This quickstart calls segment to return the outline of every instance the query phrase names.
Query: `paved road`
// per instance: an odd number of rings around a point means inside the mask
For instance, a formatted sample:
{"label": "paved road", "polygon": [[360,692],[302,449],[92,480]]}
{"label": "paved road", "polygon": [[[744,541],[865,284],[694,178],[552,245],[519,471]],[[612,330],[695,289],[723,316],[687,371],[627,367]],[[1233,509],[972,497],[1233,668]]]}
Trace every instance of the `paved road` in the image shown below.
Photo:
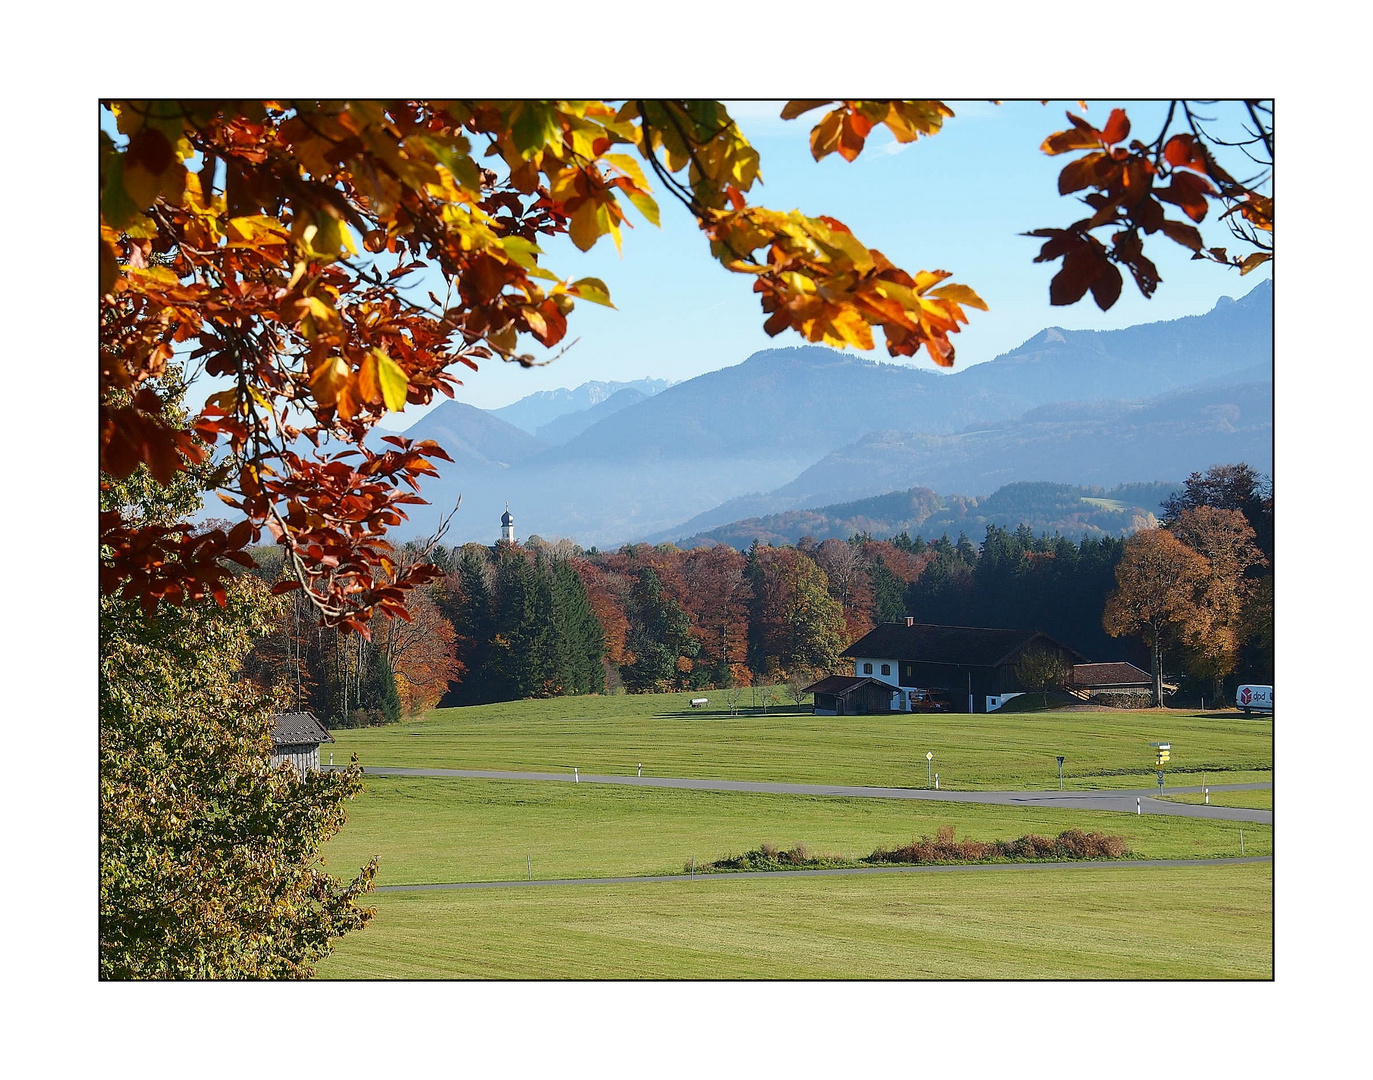
{"label": "paved road", "polygon": [[[701,779],[581,774],[576,781],[571,772],[563,773],[387,767],[365,767],[365,774],[372,775],[594,783],[663,788],[916,800],[1026,806],[1059,809],[1099,810],[1135,813],[1138,809],[1144,813],[1268,824],[1273,824],[1273,811],[1169,802],[1156,798],[1157,788],[1091,791],[961,791]],[[1239,790],[1272,790],[1272,782],[1208,786],[1212,792]],[[1165,794],[1202,793],[1200,786],[1166,788]]]}
{"label": "paved road", "polygon": [[957,865],[876,867],[837,869],[735,872],[691,876],[686,874],[632,877],[492,881],[413,885],[377,886],[375,892],[404,892],[546,886],[628,884],[706,880],[827,876],[891,873],[928,873],[1013,871],[1039,869],[1076,869],[1184,867],[1272,862],[1272,856],[1183,860],[1155,860],[1087,861]]}

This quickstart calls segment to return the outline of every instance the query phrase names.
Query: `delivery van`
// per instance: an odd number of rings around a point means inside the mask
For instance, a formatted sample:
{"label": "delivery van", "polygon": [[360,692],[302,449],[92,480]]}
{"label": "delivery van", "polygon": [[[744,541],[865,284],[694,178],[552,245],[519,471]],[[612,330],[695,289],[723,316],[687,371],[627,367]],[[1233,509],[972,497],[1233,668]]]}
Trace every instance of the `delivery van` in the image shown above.
{"label": "delivery van", "polygon": [[1246,684],[1238,687],[1236,694],[1236,704],[1246,715],[1250,715],[1254,711],[1273,713],[1273,687],[1266,685],[1256,685]]}

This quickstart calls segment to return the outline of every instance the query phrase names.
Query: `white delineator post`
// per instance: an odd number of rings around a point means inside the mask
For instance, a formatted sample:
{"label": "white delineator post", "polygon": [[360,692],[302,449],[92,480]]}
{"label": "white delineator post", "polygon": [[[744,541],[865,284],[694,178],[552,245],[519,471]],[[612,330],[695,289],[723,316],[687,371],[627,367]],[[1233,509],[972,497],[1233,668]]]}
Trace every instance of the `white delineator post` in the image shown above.
{"label": "white delineator post", "polygon": [[579,783],[579,777],[577,767],[574,767],[574,783]]}
{"label": "white delineator post", "polygon": [[1142,814],[1141,803],[1141,799],[1137,797],[1137,814]]}

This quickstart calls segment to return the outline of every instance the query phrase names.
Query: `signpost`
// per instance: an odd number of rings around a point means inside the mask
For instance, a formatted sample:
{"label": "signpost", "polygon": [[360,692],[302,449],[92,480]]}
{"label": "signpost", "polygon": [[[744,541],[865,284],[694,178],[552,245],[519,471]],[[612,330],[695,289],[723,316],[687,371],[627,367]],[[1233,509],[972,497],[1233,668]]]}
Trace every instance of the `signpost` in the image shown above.
{"label": "signpost", "polygon": [[1164,788],[1165,780],[1165,775],[1163,767],[1170,759],[1171,743],[1163,742],[1149,744],[1156,749],[1156,756],[1155,763],[1157,771],[1157,780],[1160,791]]}
{"label": "signpost", "polygon": [[927,760],[927,788],[932,785],[931,776],[933,754],[931,750],[926,754]]}
{"label": "signpost", "polygon": [[1063,789],[1063,782],[1062,771],[1065,758],[1064,756],[1057,756],[1056,761],[1057,761],[1059,782],[1061,792]]}

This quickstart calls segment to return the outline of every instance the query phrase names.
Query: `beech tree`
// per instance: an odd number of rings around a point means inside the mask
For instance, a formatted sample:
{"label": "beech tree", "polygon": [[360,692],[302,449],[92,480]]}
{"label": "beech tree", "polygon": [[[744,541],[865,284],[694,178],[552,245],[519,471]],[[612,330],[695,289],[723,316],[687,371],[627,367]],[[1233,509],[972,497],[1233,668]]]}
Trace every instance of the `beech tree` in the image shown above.
{"label": "beech tree", "polygon": [[1197,603],[1206,611],[1205,632],[1185,642],[1185,661],[1190,673],[1210,681],[1213,700],[1221,698],[1223,678],[1235,672],[1243,639],[1246,635],[1255,583],[1246,576],[1251,568],[1268,565],[1255,543],[1255,534],[1242,512],[1203,505],[1179,512],[1169,531],[1206,560],[1206,572],[1198,588]]}
{"label": "beech tree", "polygon": [[1125,541],[1123,553],[1115,571],[1117,588],[1108,596],[1102,619],[1104,629],[1113,637],[1139,633],[1150,648],[1153,704],[1162,705],[1162,650],[1166,638],[1195,640],[1205,633],[1209,624],[1206,611],[1197,605],[1197,592],[1208,574],[1206,560],[1164,529],[1144,530]]}
{"label": "beech tree", "polygon": [[[891,356],[910,357],[922,349],[941,367],[954,364],[952,336],[983,301],[945,270],[902,270],[832,217],[777,212],[748,202],[761,171],[759,157],[718,101],[111,101],[99,138],[100,464],[103,477],[125,479],[142,463],[159,484],[214,457],[219,495],[244,516],[240,525],[194,535],[185,523],[149,526],[107,509],[100,516],[102,590],[138,599],[144,610],[224,595],[227,567],[266,531],[285,549],[291,577],[278,588],[301,588],[323,623],[366,634],[374,614],[404,618],[408,593],[441,572],[428,562],[399,565],[385,532],[401,522],[443,448],[392,435],[369,447],[363,439],[385,413],[454,393],[458,370],[492,358],[528,366],[540,361],[530,347],[558,348],[577,302],[611,303],[604,281],[559,273],[544,263],[539,239],[564,232],[583,251],[608,236],[619,246],[630,210],[656,226],[659,212],[648,179],[689,208],[714,259],[753,283],[770,335],[793,329],[810,341],[871,350],[880,331]],[[1092,217],[1049,231],[1039,260],[1064,260],[1049,292],[1054,303],[1072,303],[1089,291],[1102,308],[1114,303],[1124,265],[1147,297],[1157,285],[1157,272],[1143,254],[1143,238],[1159,231],[1203,257],[1252,269],[1268,250],[1239,259],[1203,245],[1194,226],[1215,202],[1261,247],[1272,230],[1272,199],[1221,169],[1210,148],[1222,143],[1184,101],[1152,144],[1126,143],[1129,119],[1116,109],[1100,130],[1070,113],[1070,127],[1045,139],[1045,153],[1083,152],[1062,170],[1060,192],[1084,192]],[[786,120],[825,108],[811,132],[812,156],[854,159],[879,124],[902,143],[936,135],[953,110],[941,101],[815,101],[785,103]],[[229,383],[187,422],[168,423],[155,380],[178,353]],[[1247,149],[1272,151],[1271,112],[1263,102],[1244,102],[1253,133]],[[414,282],[426,268],[441,286],[418,296]],[[1162,204],[1178,206],[1188,221],[1166,219]]]}

